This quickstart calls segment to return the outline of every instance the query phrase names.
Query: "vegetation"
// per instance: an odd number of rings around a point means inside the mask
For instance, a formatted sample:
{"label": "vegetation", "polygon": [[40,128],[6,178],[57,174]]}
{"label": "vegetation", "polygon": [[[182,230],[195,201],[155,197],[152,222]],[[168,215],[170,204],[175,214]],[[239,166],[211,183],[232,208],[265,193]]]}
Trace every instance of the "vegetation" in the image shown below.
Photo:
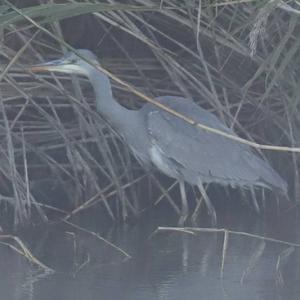
{"label": "vegetation", "polygon": [[[267,152],[263,153],[289,182],[292,198],[298,199],[299,183],[297,147],[299,143],[299,68],[300,48],[299,29],[300,7],[297,1],[262,0],[220,1],[173,0],[83,1],[4,1],[0,4],[1,63],[0,88],[0,132],[1,136],[0,155],[0,188],[1,212],[16,224],[23,224],[29,220],[47,220],[49,213],[56,213],[66,219],[83,210],[99,204],[113,220],[139,214],[145,204],[141,203],[139,189],[146,188],[159,195],[157,202],[165,198],[175,210],[180,211],[169,194],[175,185],[165,186],[151,174],[143,172],[118,137],[95,111],[93,94],[86,79],[52,74],[34,75],[28,69],[29,65],[60,57],[62,52],[72,48],[88,48],[97,54],[103,67],[147,96],[170,95],[182,95],[193,98],[200,105],[215,112],[228,126],[232,126],[241,137],[262,144],[292,147],[291,151]],[[114,80],[114,95],[123,105],[133,108],[141,106],[141,99]]]}

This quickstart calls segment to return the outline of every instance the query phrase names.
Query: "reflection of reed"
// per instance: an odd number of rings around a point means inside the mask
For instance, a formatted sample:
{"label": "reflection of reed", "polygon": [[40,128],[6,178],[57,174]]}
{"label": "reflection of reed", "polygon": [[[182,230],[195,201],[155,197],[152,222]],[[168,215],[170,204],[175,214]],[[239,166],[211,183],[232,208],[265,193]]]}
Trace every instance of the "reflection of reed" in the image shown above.
{"label": "reflection of reed", "polygon": [[[246,238],[252,238],[256,244],[248,243],[253,246],[242,247],[242,251],[246,249],[249,254],[249,260],[248,265],[243,272],[240,279],[241,284],[244,284],[245,280],[254,270],[255,268],[259,268],[259,263],[264,259],[263,256],[266,251],[266,245],[271,243],[280,246],[285,246],[284,251],[281,247],[274,247],[275,250],[277,248],[277,254],[272,253],[274,261],[273,272],[277,274],[274,277],[278,283],[282,285],[284,281],[282,273],[282,269],[288,262],[292,253],[298,248],[300,248],[300,243],[294,243],[250,233],[225,229],[209,228],[204,228],[188,227],[184,228],[174,227],[158,227],[156,231],[152,235],[152,237],[161,232],[174,232],[191,235],[193,236],[201,234],[212,234],[215,238],[217,233],[220,233],[224,234],[221,255],[211,255],[212,251],[211,247],[208,252],[210,257],[213,257],[215,261],[217,257],[221,258],[220,271],[220,277],[223,278],[227,274],[226,267],[231,262],[228,262],[228,256],[234,257],[228,253],[228,249],[238,245],[232,245],[232,239],[234,236],[237,241]],[[203,265],[207,265],[207,259],[205,259]],[[185,246],[183,253],[187,253]],[[186,245],[186,241],[182,244]],[[246,252],[242,254],[245,256]],[[277,263],[275,260],[277,256]],[[230,238],[231,242],[228,242]],[[186,262],[187,259],[183,260]]]}

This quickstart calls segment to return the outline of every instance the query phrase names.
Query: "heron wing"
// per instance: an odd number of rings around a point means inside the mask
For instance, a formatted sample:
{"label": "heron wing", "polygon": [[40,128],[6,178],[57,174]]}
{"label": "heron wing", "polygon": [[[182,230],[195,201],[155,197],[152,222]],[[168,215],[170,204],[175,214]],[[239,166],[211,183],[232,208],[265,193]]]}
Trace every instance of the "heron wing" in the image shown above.
{"label": "heron wing", "polygon": [[[152,106],[148,111],[148,121],[147,128],[149,133],[152,146],[157,148],[165,162],[170,165],[188,181],[197,180],[197,176],[206,182],[214,181],[229,182],[233,183],[237,181],[254,181],[258,179],[257,174],[251,170],[246,162],[249,157],[253,154],[249,151],[249,147],[236,142],[222,136],[194,126],[162,110]],[[221,122],[218,118],[209,112],[203,109],[193,102],[188,100],[176,97],[164,97],[158,99],[159,101],[180,113],[200,123],[225,132],[234,135],[236,134]]]}

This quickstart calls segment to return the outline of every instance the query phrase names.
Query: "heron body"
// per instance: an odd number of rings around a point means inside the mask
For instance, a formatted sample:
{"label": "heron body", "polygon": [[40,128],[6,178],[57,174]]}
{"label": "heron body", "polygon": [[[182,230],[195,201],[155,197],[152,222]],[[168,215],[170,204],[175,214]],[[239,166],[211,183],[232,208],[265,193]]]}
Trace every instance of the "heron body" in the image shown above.
{"label": "heron body", "polygon": [[[54,61],[33,67],[32,71],[46,70],[67,73],[78,73],[86,75],[89,79],[95,91],[97,109],[122,137],[128,145],[139,162],[147,166],[154,166],[163,173],[179,181],[182,203],[181,221],[184,221],[188,213],[188,206],[185,191],[184,181],[198,187],[214,221],[216,218],[215,211],[203,187],[203,183],[215,182],[225,185],[248,187],[260,186],[270,189],[276,189],[284,194],[287,194],[287,184],[273,168],[264,160],[253,153],[250,147],[225,137],[194,126],[175,116],[149,103],[145,104],[140,110],[128,110],[113,99],[109,78],[102,72],[74,54],[69,53],[60,60]],[[196,104],[192,100],[174,96],[163,96],[156,98],[156,100],[183,115],[201,124],[235,135],[234,131],[226,126],[214,115]],[[81,55],[94,64],[98,64],[96,56],[87,50],[78,50]]]}

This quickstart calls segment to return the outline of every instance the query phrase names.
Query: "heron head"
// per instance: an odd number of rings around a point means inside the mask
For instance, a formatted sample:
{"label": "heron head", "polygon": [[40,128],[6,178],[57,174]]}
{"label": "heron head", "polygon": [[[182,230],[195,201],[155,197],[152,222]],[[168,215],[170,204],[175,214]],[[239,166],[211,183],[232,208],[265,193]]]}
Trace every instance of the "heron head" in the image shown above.
{"label": "heron head", "polygon": [[64,73],[75,74],[81,74],[85,75],[90,68],[92,68],[91,64],[86,61],[88,61],[93,64],[99,64],[97,58],[91,51],[85,49],[81,49],[76,51],[80,56],[72,52],[67,52],[62,58],[44,63],[32,66],[30,69],[32,72],[49,71]]}

